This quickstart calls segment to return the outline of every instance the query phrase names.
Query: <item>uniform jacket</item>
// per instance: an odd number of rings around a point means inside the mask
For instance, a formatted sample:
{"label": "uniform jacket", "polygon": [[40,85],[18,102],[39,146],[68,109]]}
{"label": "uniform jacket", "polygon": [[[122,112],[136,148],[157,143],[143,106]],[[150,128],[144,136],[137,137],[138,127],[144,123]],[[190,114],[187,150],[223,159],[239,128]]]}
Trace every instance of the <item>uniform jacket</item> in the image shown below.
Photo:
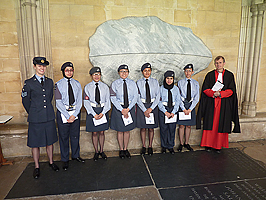
{"label": "uniform jacket", "polygon": [[24,86],[22,90],[22,103],[24,107],[28,114],[28,122],[30,122],[37,123],[50,121],[55,119],[55,115],[53,107],[51,101],[52,103],[53,95],[53,87],[54,89],[53,81],[52,79],[45,77],[44,85],[43,87],[34,75],[32,78],[26,80],[24,84]]}
{"label": "uniform jacket", "polygon": [[[227,70],[224,70],[223,81],[224,86],[222,89],[222,91],[229,89],[233,91],[233,94],[229,97],[225,98],[221,98],[221,107],[219,123],[218,132],[221,133],[231,133],[232,127],[232,122],[234,122],[234,128],[233,132],[240,133],[240,128],[238,112],[238,104],[236,91],[236,87],[233,73]],[[215,74],[215,69],[206,75],[204,82],[202,87],[201,98],[197,115],[197,120],[196,129],[201,129],[201,118],[203,118],[203,130],[212,130],[214,110],[214,98],[207,96],[204,92],[204,90],[212,88],[216,81]]]}

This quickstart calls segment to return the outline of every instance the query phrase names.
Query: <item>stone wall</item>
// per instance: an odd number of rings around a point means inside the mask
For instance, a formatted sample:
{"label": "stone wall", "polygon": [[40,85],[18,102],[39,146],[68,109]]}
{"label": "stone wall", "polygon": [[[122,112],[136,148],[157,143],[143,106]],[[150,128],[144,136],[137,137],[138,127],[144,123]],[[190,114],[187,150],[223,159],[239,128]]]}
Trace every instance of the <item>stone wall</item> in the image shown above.
{"label": "stone wall", "polygon": [[[1,133],[0,138],[2,146],[4,156],[6,157],[27,156],[31,156],[31,149],[27,145],[27,125],[6,125],[6,127],[0,126],[0,131]],[[262,139],[265,139],[266,125],[266,113],[260,113],[257,117],[253,118],[248,118],[248,117],[240,119],[241,133],[231,133],[229,136],[229,142],[246,141]],[[80,147],[82,155],[89,155],[87,154],[93,155],[94,150],[91,137],[91,133],[85,131],[85,126],[82,124],[81,129],[80,140]],[[109,129],[108,131],[105,131],[105,138],[104,151],[109,152],[113,152],[113,156],[118,156],[118,152],[119,148],[117,140],[117,132],[113,130]],[[130,138],[128,148],[130,150],[134,150],[131,152],[140,152],[142,145],[139,130],[140,129],[136,128],[130,132]],[[200,145],[201,138],[202,134],[202,130],[196,130],[194,125],[192,128],[189,144],[194,145]],[[153,143],[153,148],[160,148],[160,135],[159,128],[156,128]],[[57,141],[54,145],[54,154],[60,154],[59,144]],[[177,129],[175,140],[175,146],[175,151],[179,144],[178,131],[178,127]],[[41,148],[41,154],[46,154],[45,148]],[[145,144],[148,145],[148,137]]]}
{"label": "stone wall", "polygon": [[17,35],[16,17],[15,6],[15,1],[11,0],[1,0],[0,3],[0,115],[7,114],[14,116],[12,123],[25,123],[25,113],[21,103],[21,96],[20,98],[21,90],[21,78],[19,62],[19,55]]}

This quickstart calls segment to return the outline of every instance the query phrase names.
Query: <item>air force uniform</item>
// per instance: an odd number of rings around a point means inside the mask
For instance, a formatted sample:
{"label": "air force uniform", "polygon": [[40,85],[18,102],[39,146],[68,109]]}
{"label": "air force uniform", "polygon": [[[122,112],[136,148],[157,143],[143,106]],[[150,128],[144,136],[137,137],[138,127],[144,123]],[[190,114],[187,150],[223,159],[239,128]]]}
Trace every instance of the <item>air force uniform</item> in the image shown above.
{"label": "air force uniform", "polygon": [[[64,77],[56,83],[55,90],[55,95],[57,111],[57,119],[59,138],[60,147],[61,155],[61,160],[66,163],[69,159],[69,138],[70,136],[71,150],[72,154],[72,158],[78,158],[80,155],[80,148],[79,144],[80,132],[80,110],[82,106],[82,91],[81,84],[76,80],[70,77],[70,83],[72,87],[74,96],[74,101],[73,105],[69,105],[68,84],[68,78]],[[63,123],[63,119],[67,120],[72,115],[76,117],[75,121],[72,123]],[[69,110],[73,110],[70,114]]]}
{"label": "air force uniform", "polygon": [[[96,82],[92,81],[85,86],[84,91],[84,98],[83,96],[84,108],[85,106],[87,112],[86,125],[86,131],[89,132],[93,132],[104,131],[109,129],[109,118],[108,111],[109,111],[111,107],[110,98],[110,91],[108,86],[104,83],[100,81],[98,82],[98,86],[100,93],[100,104],[98,104],[95,100],[95,94]],[[97,126],[94,125],[93,120],[93,119],[96,114],[100,114],[101,113],[106,116],[107,122],[108,123],[104,123]]]}
{"label": "air force uniform", "polygon": [[[125,79],[119,78],[112,83],[110,89],[111,102],[112,102],[114,106],[112,110],[111,117],[111,121],[110,128],[117,131],[122,132],[133,130],[136,126],[136,120],[135,105],[137,101],[138,97],[138,90],[136,84],[133,80],[127,78]],[[123,107],[124,103],[123,88],[124,80],[126,81],[128,94],[129,105],[128,107],[130,111],[129,111],[133,120],[133,123],[129,124],[130,125],[125,126],[122,118],[122,114],[121,111],[125,108]]]}
{"label": "air force uniform", "polygon": [[[175,144],[175,140],[176,122],[174,123],[165,123],[165,113],[166,111],[170,113],[176,114],[178,110],[179,106],[181,102],[180,93],[178,87],[173,84],[175,83],[172,83],[171,87],[168,86],[165,82],[166,78],[169,77],[173,77],[174,79],[174,72],[172,71],[167,71],[164,75],[165,78],[164,81],[165,86],[163,84],[160,88],[160,101],[158,105],[160,111],[159,112],[160,135],[161,137],[161,146],[164,148],[169,149],[173,149],[173,148]],[[172,105],[168,105],[169,98],[168,97],[170,91],[172,95],[171,101],[172,99]],[[166,87],[172,88],[168,90],[171,90],[169,91],[164,87]]]}
{"label": "air force uniform", "polygon": [[[183,79],[182,78],[179,82],[178,80],[178,86],[180,91],[181,99],[180,107],[179,111],[181,112],[186,109],[186,110],[190,109],[191,111],[191,120],[178,120],[177,124],[178,123],[180,125],[186,125],[190,126],[192,125],[196,125],[196,117],[195,108],[199,100],[199,84],[196,80],[192,79],[188,79],[187,78]],[[185,98],[187,98],[187,88],[188,80],[190,80],[191,90],[191,100],[189,101]]]}
{"label": "air force uniform", "polygon": [[[52,107],[53,91],[54,86],[53,84],[53,80],[44,76],[40,77],[35,75],[31,78],[26,80],[23,87],[22,92],[22,102],[24,107],[28,114],[28,120],[29,124],[28,131],[28,138],[27,145],[32,148],[39,147],[43,147],[51,145],[58,140],[57,135],[55,123],[55,116],[53,106]],[[42,84],[41,77],[43,81],[43,86]]]}
{"label": "air force uniform", "polygon": [[[157,106],[160,100],[160,87],[158,82],[156,79],[149,77],[147,81],[148,81],[149,86],[150,90],[151,103],[147,103],[146,94],[146,90],[145,86],[146,82],[146,78],[143,78],[137,81],[137,85],[139,94],[139,97],[137,103],[138,107],[137,108],[137,127],[140,128],[157,128],[158,126],[158,108]],[[144,113],[147,109],[147,108],[151,108],[152,110],[151,114],[152,112],[154,115],[155,124],[146,124]]]}

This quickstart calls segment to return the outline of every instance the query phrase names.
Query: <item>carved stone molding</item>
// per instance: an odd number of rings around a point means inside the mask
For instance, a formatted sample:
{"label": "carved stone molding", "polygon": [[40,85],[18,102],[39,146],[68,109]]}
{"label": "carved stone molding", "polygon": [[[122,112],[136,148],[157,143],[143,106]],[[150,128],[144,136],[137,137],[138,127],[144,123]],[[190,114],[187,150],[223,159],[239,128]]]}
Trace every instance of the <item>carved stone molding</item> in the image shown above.
{"label": "carved stone molding", "polygon": [[50,61],[50,65],[47,69],[46,75],[52,78],[53,76],[53,72],[51,60],[52,60],[51,53],[50,34],[48,4],[48,0],[16,0],[16,9],[17,27],[19,46],[19,50],[21,73],[21,79],[23,83],[25,79],[31,77],[35,73],[32,62],[33,57],[38,56],[44,56]]}
{"label": "carved stone molding", "polygon": [[265,3],[257,4],[251,1],[251,5],[242,6],[242,11],[241,26],[240,37],[239,52],[238,63],[237,82],[239,90],[238,93],[239,99],[240,113],[247,116],[254,117],[256,116],[256,109],[257,91],[259,72],[260,67],[262,46],[263,42],[264,20],[265,10],[266,8]]}

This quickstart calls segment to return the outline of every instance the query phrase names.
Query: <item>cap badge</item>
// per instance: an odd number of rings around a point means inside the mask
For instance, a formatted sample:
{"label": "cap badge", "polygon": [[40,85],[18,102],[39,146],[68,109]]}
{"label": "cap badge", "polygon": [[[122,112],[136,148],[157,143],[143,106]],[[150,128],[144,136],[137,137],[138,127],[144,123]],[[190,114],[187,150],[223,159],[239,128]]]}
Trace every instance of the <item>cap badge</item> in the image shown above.
{"label": "cap badge", "polygon": [[42,63],[46,62],[42,59],[41,62]]}

